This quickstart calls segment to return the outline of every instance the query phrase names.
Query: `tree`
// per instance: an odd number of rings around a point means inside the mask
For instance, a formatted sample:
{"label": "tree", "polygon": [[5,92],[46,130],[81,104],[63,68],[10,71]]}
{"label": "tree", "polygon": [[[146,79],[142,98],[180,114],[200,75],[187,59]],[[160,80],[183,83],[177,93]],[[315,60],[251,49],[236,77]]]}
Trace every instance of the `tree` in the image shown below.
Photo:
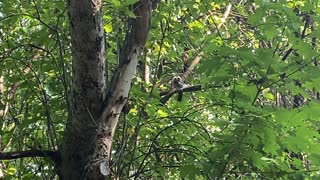
{"label": "tree", "polygon": [[[66,179],[82,179],[86,177],[90,179],[100,179],[109,174],[109,157],[113,136],[119,116],[124,105],[127,100],[131,82],[138,62],[138,58],[146,42],[150,25],[151,11],[152,3],[148,0],[141,0],[132,6],[135,18],[130,20],[130,28],[126,42],[122,50],[119,65],[113,75],[112,80],[108,87],[106,79],[105,40],[102,13],[102,1],[98,0],[96,1],[68,1],[68,9],[70,20],[72,51],[73,78],[72,85],[72,108],[65,132],[65,140],[61,152],[39,152],[52,157],[60,166],[61,178]],[[40,13],[38,17],[40,21]]]}
{"label": "tree", "polygon": [[138,58],[146,42],[150,27],[151,9],[152,3],[148,0],[141,0],[133,6],[135,15],[135,19],[130,22],[130,27],[127,39],[122,49],[118,66],[113,75],[111,82],[107,88],[106,84],[104,34],[104,30],[102,22],[102,1],[69,1],[68,7],[70,15],[71,27],[71,36],[73,47],[73,82],[75,102],[71,120],[67,126],[66,131],[66,139],[63,148],[62,171],[64,179],[80,179],[84,176],[90,178],[102,176],[101,178],[109,174],[109,155],[111,150],[112,140],[119,116],[123,107],[127,100],[132,79],[134,75],[138,62]]}
{"label": "tree", "polygon": [[[319,170],[319,121],[319,62],[317,1],[266,2],[236,1],[229,3],[222,1],[163,1],[156,10],[157,1],[143,0],[80,1],[70,0],[66,4],[60,1],[1,2],[1,62],[0,70],[1,116],[2,120],[0,156],[4,178],[29,179],[33,177],[73,179],[102,179],[106,176],[122,179],[135,178],[197,179],[244,178],[315,178]],[[189,85],[179,90],[171,85],[173,78],[178,77]],[[182,101],[177,101],[177,95],[182,95]],[[150,26],[152,8],[152,22]]]}

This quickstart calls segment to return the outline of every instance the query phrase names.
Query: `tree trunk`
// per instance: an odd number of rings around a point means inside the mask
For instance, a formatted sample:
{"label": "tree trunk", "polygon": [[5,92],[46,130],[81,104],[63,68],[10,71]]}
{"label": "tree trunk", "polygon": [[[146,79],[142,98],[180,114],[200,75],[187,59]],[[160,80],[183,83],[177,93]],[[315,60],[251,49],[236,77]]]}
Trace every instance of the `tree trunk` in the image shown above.
{"label": "tree trunk", "polygon": [[106,94],[105,59],[104,33],[102,21],[102,4],[101,0],[68,0],[68,6],[72,44],[73,87],[73,101],[72,114],[65,131],[65,140],[62,152],[62,173],[63,179],[83,179],[84,175],[84,168],[87,164],[90,156],[93,152],[95,145],[95,141],[97,134],[97,125],[99,117],[99,111],[102,107],[102,103]]}
{"label": "tree trunk", "polygon": [[151,4],[150,0],[140,0],[134,6],[134,11],[136,18],[130,20],[131,30],[127,37],[124,47],[121,51],[120,62],[114,74],[109,87],[107,87],[106,77],[104,35],[102,20],[102,4],[101,0],[69,0],[68,3],[72,43],[73,69],[73,109],[72,114],[65,131],[65,139],[62,152],[62,161],[61,170],[62,178],[70,180],[89,179],[101,179],[110,174],[109,167],[110,154],[113,136],[121,110],[127,99],[132,79],[138,62],[138,58],[146,42],[150,26],[151,10]]}

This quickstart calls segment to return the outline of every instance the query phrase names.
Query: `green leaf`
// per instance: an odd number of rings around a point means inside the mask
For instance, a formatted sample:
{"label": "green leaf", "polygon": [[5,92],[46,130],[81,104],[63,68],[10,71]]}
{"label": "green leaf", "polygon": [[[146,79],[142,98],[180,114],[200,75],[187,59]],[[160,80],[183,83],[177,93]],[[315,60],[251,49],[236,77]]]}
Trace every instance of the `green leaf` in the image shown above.
{"label": "green leaf", "polygon": [[271,93],[266,93],[267,100],[268,99],[273,101],[275,99],[273,94]]}
{"label": "green leaf", "polygon": [[313,57],[317,56],[317,52],[314,51],[312,46],[309,43],[301,41],[300,39],[298,42],[298,45],[296,42],[293,46],[294,49],[297,49],[297,51],[300,55],[301,56],[306,60],[310,61],[312,58]]}
{"label": "green leaf", "polygon": [[108,0],[116,7],[120,7],[121,6],[121,2],[118,0]]}
{"label": "green leaf", "polygon": [[279,165],[275,159],[264,157],[262,157],[261,160],[262,160],[269,163],[273,163]]}
{"label": "green leaf", "polygon": [[241,102],[238,103],[244,102],[251,103],[252,103],[257,91],[256,87],[251,85],[252,86],[244,84],[240,84],[238,85],[237,85],[235,89],[236,89],[236,99]]}
{"label": "green leaf", "polygon": [[16,168],[11,167],[7,169],[6,172],[8,175],[12,175],[16,174],[17,170]]}
{"label": "green leaf", "polygon": [[125,4],[127,5],[131,5],[139,1],[140,0],[125,0]]}
{"label": "green leaf", "polygon": [[159,109],[158,111],[157,109],[157,116],[162,117],[166,117],[169,115],[167,113]]}
{"label": "green leaf", "polygon": [[184,165],[183,167],[179,168],[181,177],[185,178],[187,177],[191,179],[195,179],[196,177],[196,175],[200,174],[200,169],[194,165]]}

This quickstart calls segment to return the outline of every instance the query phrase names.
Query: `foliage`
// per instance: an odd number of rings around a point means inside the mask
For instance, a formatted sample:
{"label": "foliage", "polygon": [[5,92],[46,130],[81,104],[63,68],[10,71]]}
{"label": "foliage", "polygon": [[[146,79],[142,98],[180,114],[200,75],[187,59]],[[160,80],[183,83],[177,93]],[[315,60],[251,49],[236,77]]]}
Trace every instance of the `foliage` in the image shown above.
{"label": "foliage", "polygon": [[[114,139],[112,165],[113,176],[123,179],[132,178],[199,179],[248,178],[316,179],[320,169],[319,152],[320,85],[318,45],[319,33],[318,0],[306,1],[233,1],[227,19],[223,18],[228,5],[225,1],[172,1],[161,2],[153,15],[151,33],[130,92],[129,102],[130,112],[122,116]],[[0,2],[0,44],[0,75],[4,85],[0,87],[1,133],[1,151],[10,152],[34,149],[59,149],[63,138],[63,131],[71,108],[70,101],[71,57],[67,14],[64,1],[12,1]],[[127,0],[111,0],[104,3],[108,69],[112,72],[118,58],[121,46],[125,38],[128,19],[135,18],[129,7],[137,1]],[[26,158],[13,161],[2,161],[3,170],[7,179],[51,178],[56,176],[52,164],[48,159],[38,158]],[[193,73],[186,81],[191,84],[202,84],[202,90],[190,93],[184,93],[182,102],[178,102],[175,95],[164,105],[160,105],[160,92],[170,89],[170,81],[173,76],[183,72],[184,63],[189,63],[203,51],[201,62]],[[149,66],[151,82],[146,82],[143,71],[144,66]],[[4,116],[6,106],[9,110]]]}

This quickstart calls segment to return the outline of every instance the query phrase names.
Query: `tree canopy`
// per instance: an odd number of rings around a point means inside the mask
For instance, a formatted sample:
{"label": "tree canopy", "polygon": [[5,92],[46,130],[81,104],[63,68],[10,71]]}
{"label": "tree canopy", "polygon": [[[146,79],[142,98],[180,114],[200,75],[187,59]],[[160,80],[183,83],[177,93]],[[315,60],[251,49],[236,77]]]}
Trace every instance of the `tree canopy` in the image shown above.
{"label": "tree canopy", "polygon": [[[320,171],[320,118],[320,67],[319,63],[320,13],[317,0],[302,1],[262,0],[253,1],[239,0],[233,1],[185,0],[164,0],[153,6],[149,36],[142,51],[126,104],[122,110],[113,140],[110,164],[110,177],[122,179],[134,178],[151,179],[220,179],[224,178],[269,179],[279,178],[288,179],[317,179]],[[0,2],[0,139],[0,177],[7,179],[53,179],[59,177],[57,164],[59,157],[54,152],[61,152],[66,137],[65,128],[70,120],[76,105],[73,99],[75,95],[73,86],[74,68],[72,64],[72,42],[68,15],[67,2],[60,0],[53,1],[39,0],[22,1],[12,0]],[[103,24],[105,44],[97,49],[106,46],[106,81],[110,82],[124,52],[132,21],[138,18],[135,11],[137,0],[102,0]],[[172,86],[172,79],[178,76],[188,85],[179,91]],[[178,94],[182,95],[182,99],[178,102]]]}

